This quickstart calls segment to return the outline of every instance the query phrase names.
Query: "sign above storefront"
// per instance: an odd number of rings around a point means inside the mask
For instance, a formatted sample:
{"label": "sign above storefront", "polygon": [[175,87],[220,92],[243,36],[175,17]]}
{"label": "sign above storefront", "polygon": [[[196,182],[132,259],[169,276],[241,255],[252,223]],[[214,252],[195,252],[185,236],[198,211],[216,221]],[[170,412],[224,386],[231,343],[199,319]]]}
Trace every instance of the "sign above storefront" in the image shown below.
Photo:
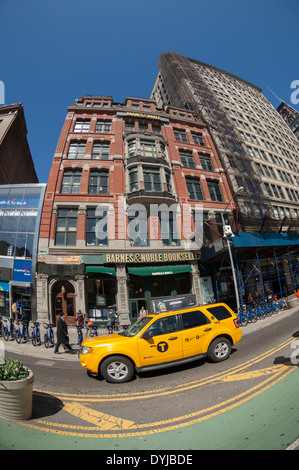
{"label": "sign above storefront", "polygon": [[32,260],[15,260],[14,264],[13,273],[13,280],[15,281],[31,283]]}
{"label": "sign above storefront", "polygon": [[120,263],[124,264],[157,263],[162,263],[190,261],[200,260],[200,253],[198,252],[180,251],[182,252],[167,252],[159,253],[155,252],[145,253],[136,253],[114,254],[106,254],[104,263],[108,263],[115,264]]}

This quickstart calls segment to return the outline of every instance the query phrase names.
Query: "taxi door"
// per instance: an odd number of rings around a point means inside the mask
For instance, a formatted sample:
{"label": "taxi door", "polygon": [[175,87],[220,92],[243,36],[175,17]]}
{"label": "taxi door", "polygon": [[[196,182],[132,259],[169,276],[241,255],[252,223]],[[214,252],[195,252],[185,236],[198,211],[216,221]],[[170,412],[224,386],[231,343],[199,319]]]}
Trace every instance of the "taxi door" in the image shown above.
{"label": "taxi door", "polygon": [[181,315],[182,327],[182,342],[183,356],[184,358],[194,356],[199,354],[206,353],[206,346],[209,341],[209,336],[213,336],[215,328],[216,328],[215,324],[210,321],[200,310],[194,310],[194,311],[182,313]]}
{"label": "taxi door", "polygon": [[162,318],[161,317],[151,324],[139,340],[138,343],[140,362],[142,367],[153,364],[158,364],[177,360],[182,358],[182,352],[181,331],[179,331],[177,318],[176,314]]}

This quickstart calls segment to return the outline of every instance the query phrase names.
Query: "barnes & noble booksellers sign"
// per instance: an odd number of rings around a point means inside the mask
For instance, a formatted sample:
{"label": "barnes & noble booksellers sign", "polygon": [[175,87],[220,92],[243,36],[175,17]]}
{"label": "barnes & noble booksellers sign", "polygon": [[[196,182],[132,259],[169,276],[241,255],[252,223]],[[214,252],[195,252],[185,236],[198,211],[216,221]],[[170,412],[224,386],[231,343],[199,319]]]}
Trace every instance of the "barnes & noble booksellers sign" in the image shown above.
{"label": "barnes & noble booksellers sign", "polygon": [[155,263],[159,263],[182,262],[200,260],[200,252],[193,252],[183,251],[181,252],[177,252],[167,253],[169,252],[159,253],[156,252],[152,253],[136,253],[114,254],[106,254],[104,263],[111,264],[115,264],[120,263],[124,264]]}

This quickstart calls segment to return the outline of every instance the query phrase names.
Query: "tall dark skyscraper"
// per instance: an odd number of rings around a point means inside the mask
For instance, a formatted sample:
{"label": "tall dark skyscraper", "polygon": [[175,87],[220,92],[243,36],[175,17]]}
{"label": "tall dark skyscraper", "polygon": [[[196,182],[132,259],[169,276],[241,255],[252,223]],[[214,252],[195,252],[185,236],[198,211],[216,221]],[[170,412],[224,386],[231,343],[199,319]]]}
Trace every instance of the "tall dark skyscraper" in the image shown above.
{"label": "tall dark skyscraper", "polygon": [[159,73],[151,95],[159,107],[170,104],[191,110],[208,125],[229,180],[233,193],[241,186],[245,188],[236,195],[239,216],[244,229],[255,232],[263,229],[269,231],[276,230],[282,220],[288,221],[288,226],[293,230],[299,219],[299,178],[298,173],[299,151],[299,143],[287,124],[272,105],[264,96],[260,88],[228,72],[173,52],[160,54],[159,63]]}

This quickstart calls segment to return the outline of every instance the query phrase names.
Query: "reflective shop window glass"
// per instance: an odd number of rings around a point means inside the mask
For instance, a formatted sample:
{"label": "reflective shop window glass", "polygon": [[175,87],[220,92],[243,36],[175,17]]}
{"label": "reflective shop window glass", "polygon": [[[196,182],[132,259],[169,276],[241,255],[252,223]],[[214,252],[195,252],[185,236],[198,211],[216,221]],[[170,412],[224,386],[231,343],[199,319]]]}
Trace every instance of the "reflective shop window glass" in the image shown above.
{"label": "reflective shop window glass", "polygon": [[14,252],[16,243],[16,233],[0,233],[0,255],[5,256],[14,256]]}
{"label": "reflective shop window glass", "polygon": [[35,232],[35,227],[37,214],[37,210],[33,210],[28,211],[24,210],[3,210],[2,211],[0,207],[0,232]]}
{"label": "reflective shop window glass", "polygon": [[0,255],[5,256],[9,256],[32,257],[39,203],[42,189],[39,187],[11,187],[9,188],[0,188]]}
{"label": "reflective shop window glass", "polygon": [[24,188],[10,188],[8,196],[6,202],[6,207],[17,208],[23,207],[24,203]]}
{"label": "reflective shop window glass", "polygon": [[5,207],[6,205],[9,193],[9,189],[7,188],[0,188],[0,207]]}
{"label": "reflective shop window glass", "polygon": [[24,198],[25,206],[28,207],[34,207],[38,208],[39,206],[41,191],[41,189],[39,188],[26,188],[25,191]]}
{"label": "reflective shop window glass", "polygon": [[34,234],[19,234],[21,233],[17,234],[16,243],[15,256],[22,257],[32,257],[34,238]]}

